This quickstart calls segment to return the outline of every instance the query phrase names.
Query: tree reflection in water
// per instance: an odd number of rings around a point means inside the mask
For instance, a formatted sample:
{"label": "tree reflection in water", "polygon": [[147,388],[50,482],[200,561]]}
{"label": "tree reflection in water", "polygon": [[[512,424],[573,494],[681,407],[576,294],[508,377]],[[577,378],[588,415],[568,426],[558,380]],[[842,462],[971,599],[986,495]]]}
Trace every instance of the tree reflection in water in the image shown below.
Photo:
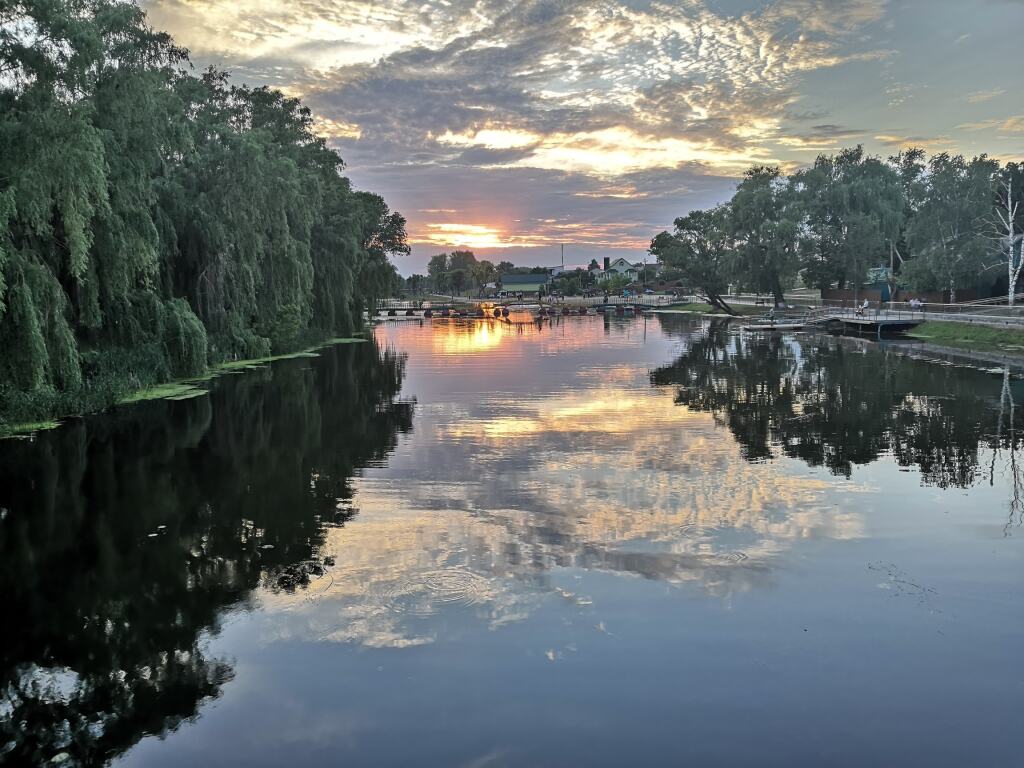
{"label": "tree reflection in water", "polygon": [[869,464],[885,453],[893,456],[901,467],[917,467],[925,485],[964,488],[1006,474],[1011,489],[1008,528],[1021,524],[1022,484],[1014,390],[1023,384],[1005,368],[997,379],[991,371],[964,365],[937,365],[882,346],[823,336],[737,335],[724,323],[712,323],[702,332],[667,319],[662,328],[688,338],[686,350],[672,363],[650,373],[653,385],[678,387],[675,402],[697,411],[709,412],[727,426],[749,461],[765,460],[781,454],[849,478],[854,465]]}
{"label": "tree reflection in water", "polygon": [[149,734],[162,734],[196,713],[202,700],[215,695],[232,674],[231,664],[203,656],[203,635],[217,632],[219,618],[227,607],[245,604],[252,589],[278,569],[316,557],[328,526],[343,524],[352,512],[350,480],[360,467],[384,459],[396,443],[397,433],[411,430],[413,404],[397,400],[404,372],[405,358],[367,343],[333,347],[314,360],[295,360],[215,382],[210,395],[180,402],[153,402],[70,424],[29,441],[0,442],[0,578],[6,630],[0,638],[0,760],[35,765],[67,752],[72,764],[100,764]]}

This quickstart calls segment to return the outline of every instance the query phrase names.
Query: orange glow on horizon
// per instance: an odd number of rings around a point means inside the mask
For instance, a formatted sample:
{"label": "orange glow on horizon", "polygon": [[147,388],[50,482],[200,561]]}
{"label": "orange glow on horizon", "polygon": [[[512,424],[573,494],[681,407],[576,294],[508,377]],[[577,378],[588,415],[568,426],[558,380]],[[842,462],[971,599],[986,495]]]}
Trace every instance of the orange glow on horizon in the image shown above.
{"label": "orange glow on horizon", "polygon": [[633,233],[634,224],[629,223],[596,225],[588,223],[557,220],[534,221],[529,231],[514,231],[500,224],[491,225],[459,222],[444,222],[426,223],[409,231],[409,242],[414,245],[423,245],[441,248],[493,249],[554,247],[567,242],[593,247],[609,247],[645,250],[650,243],[646,236],[638,236]]}

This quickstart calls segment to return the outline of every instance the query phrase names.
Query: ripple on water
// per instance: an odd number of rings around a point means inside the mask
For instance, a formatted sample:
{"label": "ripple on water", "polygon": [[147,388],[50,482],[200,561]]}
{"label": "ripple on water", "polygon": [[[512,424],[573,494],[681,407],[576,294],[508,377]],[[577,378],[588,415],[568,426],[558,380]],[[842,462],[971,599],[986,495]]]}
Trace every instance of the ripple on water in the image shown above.
{"label": "ripple on water", "polygon": [[735,564],[742,562],[748,559],[748,557],[743,551],[733,551],[720,554],[719,557],[723,561]]}
{"label": "ripple on water", "polygon": [[384,602],[390,610],[400,613],[427,615],[432,614],[445,605],[460,605],[469,606],[481,604],[493,598],[494,592],[489,579],[464,568],[452,567],[420,572],[398,580],[386,586],[383,591]]}
{"label": "ripple on water", "polygon": [[675,530],[680,537],[697,539],[702,538],[713,538],[721,527],[710,523],[704,522],[702,523],[687,523],[680,526]]}

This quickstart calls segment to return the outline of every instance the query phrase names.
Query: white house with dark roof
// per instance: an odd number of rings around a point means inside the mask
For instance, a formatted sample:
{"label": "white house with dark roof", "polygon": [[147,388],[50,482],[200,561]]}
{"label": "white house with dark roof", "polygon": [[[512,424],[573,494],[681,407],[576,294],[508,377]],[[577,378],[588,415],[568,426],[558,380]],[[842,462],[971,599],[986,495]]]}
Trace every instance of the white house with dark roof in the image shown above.
{"label": "white house with dark roof", "polygon": [[621,257],[610,261],[608,267],[604,273],[609,276],[613,273],[626,276],[631,279],[635,279],[639,274],[642,264],[634,264]]}
{"label": "white house with dark roof", "polygon": [[654,269],[656,274],[661,272],[661,264],[657,262],[653,262],[645,264],[644,262],[630,262],[626,259],[620,257],[609,262],[607,267],[603,272],[597,273],[597,277],[609,277],[616,274],[625,276],[631,280],[636,279],[640,276],[645,267],[649,269]]}

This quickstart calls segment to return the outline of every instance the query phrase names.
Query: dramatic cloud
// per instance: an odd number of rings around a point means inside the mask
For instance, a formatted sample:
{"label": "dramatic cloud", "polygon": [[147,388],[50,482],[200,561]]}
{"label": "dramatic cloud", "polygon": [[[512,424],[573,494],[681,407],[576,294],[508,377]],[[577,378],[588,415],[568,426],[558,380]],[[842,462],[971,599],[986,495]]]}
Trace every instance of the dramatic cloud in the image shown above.
{"label": "dramatic cloud", "polygon": [[[637,255],[655,232],[685,210],[720,199],[743,169],[754,163],[798,164],[839,147],[863,142],[876,152],[904,143],[889,125],[907,123],[906,136],[932,135],[937,128],[901,119],[927,85],[905,76],[901,68],[920,40],[896,23],[903,17],[885,0],[687,0],[683,2],[575,0],[427,0],[416,4],[393,0],[307,0],[286,4],[260,0],[151,0],[146,4],[154,25],[167,28],[192,49],[195,60],[226,67],[242,80],[271,83],[305,99],[319,115],[319,128],[342,150],[356,184],[381,191],[407,216],[419,256],[452,245],[530,253],[530,261],[549,261],[554,244],[564,242]],[[998,104],[1009,85],[985,79],[961,90],[957,100],[978,110]],[[862,96],[875,122],[836,98],[829,82],[863,95],[852,73],[876,80],[871,94]],[[1000,135],[1017,130],[1012,122],[977,111],[962,131]],[[985,39],[964,14],[956,50],[962,56]],[[944,138],[965,119],[962,112],[954,123],[937,127]],[[899,113],[901,120],[884,119],[879,113]]]}

